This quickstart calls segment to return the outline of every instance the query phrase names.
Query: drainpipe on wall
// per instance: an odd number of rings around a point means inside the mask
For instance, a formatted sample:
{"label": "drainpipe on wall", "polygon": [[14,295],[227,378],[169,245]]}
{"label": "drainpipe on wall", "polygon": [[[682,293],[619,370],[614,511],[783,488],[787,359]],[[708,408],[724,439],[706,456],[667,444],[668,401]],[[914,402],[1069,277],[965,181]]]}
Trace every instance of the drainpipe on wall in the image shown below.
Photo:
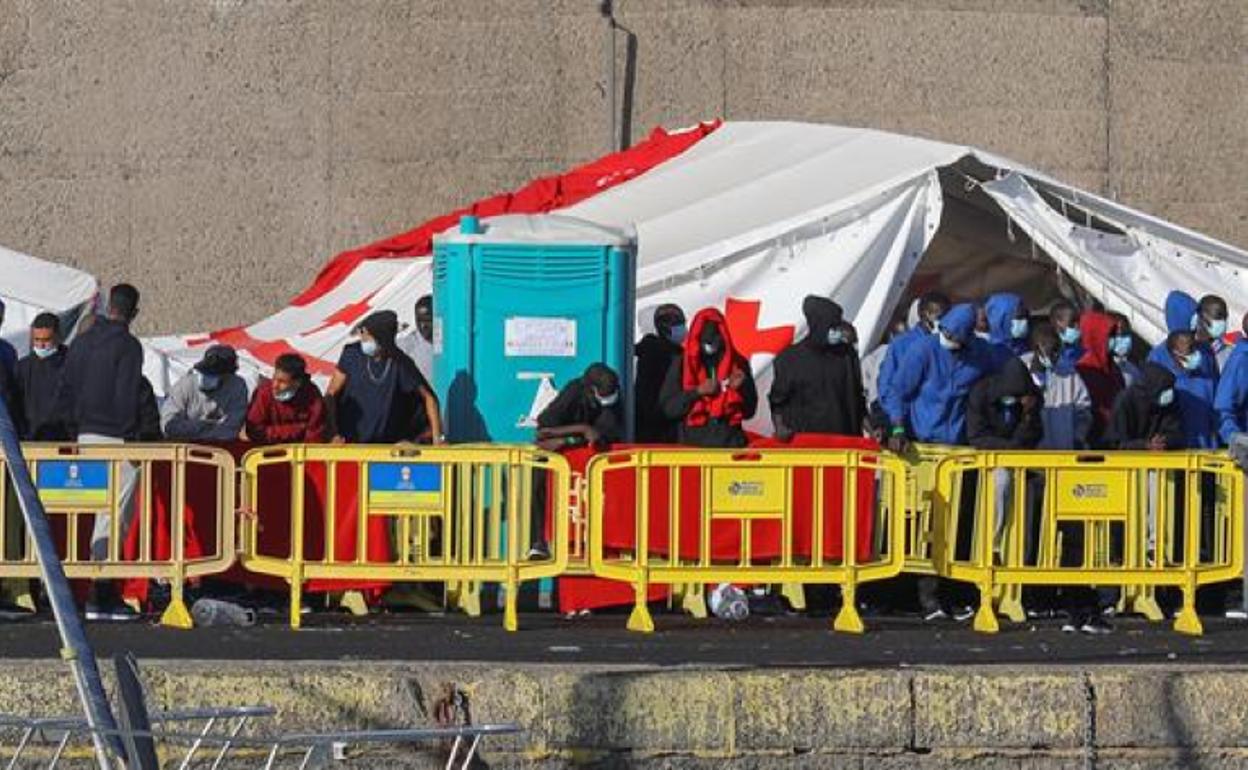
{"label": "drainpipe on wall", "polygon": [[617,124],[616,97],[616,24],[613,14],[613,0],[599,0],[599,12],[606,21],[607,38],[605,47],[606,99],[609,116],[608,123],[609,131],[608,152],[615,152],[619,150],[619,133]]}

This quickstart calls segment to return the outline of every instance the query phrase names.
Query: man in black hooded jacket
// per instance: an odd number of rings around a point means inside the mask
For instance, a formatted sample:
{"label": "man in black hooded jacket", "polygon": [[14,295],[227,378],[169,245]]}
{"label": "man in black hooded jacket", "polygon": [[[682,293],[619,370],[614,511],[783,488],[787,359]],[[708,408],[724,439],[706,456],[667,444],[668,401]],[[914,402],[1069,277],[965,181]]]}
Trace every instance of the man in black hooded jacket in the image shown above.
{"label": "man in black hooded jacket", "polygon": [[670,419],[664,414],[661,404],[661,390],[667,372],[681,355],[682,347],[687,331],[685,315],[679,307],[673,304],[663,304],[654,311],[655,332],[647,334],[635,345],[636,365],[636,377],[634,385],[636,422],[635,438],[637,442],[670,444],[677,442],[679,421]]}
{"label": "man in black hooded jacket", "polygon": [[1111,445],[1119,449],[1146,449],[1157,451],[1180,449],[1185,444],[1181,420],[1175,401],[1175,376],[1167,368],[1149,361],[1142,366],[1140,378],[1118,394],[1114,402],[1107,437]]}
{"label": "man in black hooded jacket", "polygon": [[796,433],[816,433],[862,436],[867,411],[860,362],[848,335],[842,308],[830,299],[810,294],[803,302],[803,313],[807,319],[808,332],[805,338],[782,351],[774,360],[774,380],[768,396],[777,437],[786,440]]}
{"label": "man in black hooded jacket", "polygon": [[1034,449],[1043,437],[1041,411],[1042,397],[1025,364],[1019,358],[1011,358],[997,374],[981,380],[970,391],[967,404],[967,440],[972,447],[991,450]]}

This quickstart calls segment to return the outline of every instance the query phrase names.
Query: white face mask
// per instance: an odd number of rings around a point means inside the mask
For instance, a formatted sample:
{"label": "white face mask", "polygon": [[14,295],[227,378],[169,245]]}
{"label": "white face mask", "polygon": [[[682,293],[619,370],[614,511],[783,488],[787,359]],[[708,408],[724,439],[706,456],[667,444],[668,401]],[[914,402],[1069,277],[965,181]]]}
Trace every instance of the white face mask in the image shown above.
{"label": "white face mask", "polygon": [[703,343],[701,346],[702,351],[707,355],[713,355],[719,352],[719,345],[712,343]]}
{"label": "white face mask", "polygon": [[32,351],[38,359],[45,359],[54,355],[57,351],[57,347],[49,347],[45,348],[37,347],[33,347]]}
{"label": "white face mask", "polygon": [[360,342],[361,351],[362,351],[364,355],[371,357],[377,354],[378,350],[378,346],[376,341],[372,339],[365,339]]}
{"label": "white face mask", "polygon": [[293,386],[290,388],[274,392],[274,397],[278,402],[287,403],[293,400],[297,394],[298,390],[297,386]]}
{"label": "white face mask", "polygon": [[838,328],[828,330],[826,338],[828,345],[835,346],[845,343],[845,334],[843,330]]}
{"label": "white face mask", "polygon": [[687,327],[683,324],[672,326],[667,335],[670,341],[676,344],[680,344],[683,343],[687,335]]}
{"label": "white face mask", "polygon": [[940,345],[945,349],[951,351],[956,351],[962,348],[962,344],[940,332],[939,337]]}
{"label": "white face mask", "polygon": [[610,407],[616,404],[619,399],[619,392],[618,390],[608,396],[602,396],[595,391],[595,397],[600,405],[603,407]]}

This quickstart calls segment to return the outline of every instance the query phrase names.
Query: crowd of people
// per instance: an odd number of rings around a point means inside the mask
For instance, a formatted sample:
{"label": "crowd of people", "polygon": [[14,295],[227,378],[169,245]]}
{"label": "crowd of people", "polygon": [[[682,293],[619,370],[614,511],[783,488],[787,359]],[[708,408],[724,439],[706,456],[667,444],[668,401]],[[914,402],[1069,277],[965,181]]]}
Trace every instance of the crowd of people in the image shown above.
{"label": "crowd of people", "polygon": [[[893,328],[891,338],[864,359],[859,358],[857,332],[836,301],[809,295],[801,304],[808,332],[775,357],[771,389],[760,395],[748,360],[734,344],[728,323],[718,310],[706,307],[687,320],[681,307],[663,304],[653,313],[654,330],[636,344],[635,442],[717,448],[745,447],[752,440],[744,427],[766,399],[777,440],[787,441],[802,433],[875,438],[895,453],[914,442],[993,449],[1229,449],[1238,457],[1248,457],[1248,348],[1228,332],[1228,303],[1212,294],[1198,300],[1174,291],[1166,302],[1167,338],[1144,355],[1126,316],[1096,307],[1084,311],[1062,298],[1038,316],[1016,294],[996,293],[980,303],[955,303],[935,291],[915,299],[908,321]],[[439,398],[421,370],[429,365],[433,329],[431,297],[417,301],[415,328],[405,333],[393,311],[372,312],[355,328],[355,340],[344,348],[323,394],[312,380],[303,357],[280,355],[269,378],[249,394],[233,348],[212,344],[159,404],[143,372],[143,349],[129,328],[139,310],[139,291],[125,283],[111,289],[105,310],[66,347],[55,314],[40,314],[30,326],[30,353],[19,361],[12,347],[0,341],[0,392],[24,440],[111,444],[134,441],[395,443],[444,441]],[[548,450],[611,445],[627,436],[619,374],[599,362],[563,387],[537,418],[536,442]],[[1102,631],[1105,598],[1088,589],[1065,591],[1063,601],[1075,630]],[[928,619],[967,615],[947,587],[925,580],[919,587],[920,608]],[[90,619],[129,619],[133,614],[106,580],[95,584],[86,610]],[[120,480],[121,516],[133,517],[138,467],[125,469]],[[94,559],[108,553],[109,517],[96,518],[91,544]],[[547,548],[538,538],[531,545],[537,557]]]}

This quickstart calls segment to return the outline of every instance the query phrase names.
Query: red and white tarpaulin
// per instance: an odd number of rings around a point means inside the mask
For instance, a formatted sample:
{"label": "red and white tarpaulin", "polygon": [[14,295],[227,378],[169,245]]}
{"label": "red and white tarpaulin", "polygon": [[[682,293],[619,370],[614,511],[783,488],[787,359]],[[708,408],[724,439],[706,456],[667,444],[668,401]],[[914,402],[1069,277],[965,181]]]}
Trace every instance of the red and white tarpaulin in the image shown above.
{"label": "red and white tarpaulin", "polygon": [[[710,304],[724,309],[736,340],[751,357],[762,388],[769,382],[771,357],[802,332],[801,299],[811,292],[833,297],[844,306],[864,343],[878,339],[943,218],[943,197],[938,171],[969,157],[997,172],[982,188],[999,205],[1003,224],[1011,219],[1060,267],[1110,307],[1135,315],[1136,327],[1149,340],[1158,340],[1165,294],[1172,288],[1222,293],[1236,313],[1248,309],[1248,253],[1061,183],[1021,164],[973,148],[864,129],[795,123],[705,123],[671,134],[658,129],[643,143],[558,176],[540,179],[519,190],[483,200],[397,236],[335,257],[306,292],[273,316],[252,325],[206,334],[151,339],[147,373],[160,392],[182,373],[212,340],[238,347],[248,374],[267,373],[277,355],[294,350],[309,359],[313,372],[326,377],[356,322],[373,309],[389,308],[410,324],[415,300],[429,290],[432,235],[454,226],[462,212],[488,216],[557,212],[607,226],[635,229],[638,239],[638,332],[647,328],[651,308],[663,302],[676,302],[690,313]],[[1084,225],[1076,213],[1087,213],[1121,231],[1119,235]],[[766,430],[765,414],[750,427]]]}

